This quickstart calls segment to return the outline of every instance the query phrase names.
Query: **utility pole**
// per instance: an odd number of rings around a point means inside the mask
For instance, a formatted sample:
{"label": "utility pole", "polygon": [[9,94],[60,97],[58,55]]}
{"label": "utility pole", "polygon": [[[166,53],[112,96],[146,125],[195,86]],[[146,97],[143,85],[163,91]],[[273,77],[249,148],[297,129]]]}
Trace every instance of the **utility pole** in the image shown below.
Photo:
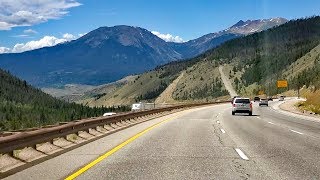
{"label": "utility pole", "polygon": [[270,90],[271,92],[270,87],[271,82],[269,82],[268,85],[268,96],[271,96],[271,93]]}
{"label": "utility pole", "polygon": [[300,90],[299,92],[300,88],[300,80],[298,80],[297,90],[298,96],[298,100],[300,97]]}

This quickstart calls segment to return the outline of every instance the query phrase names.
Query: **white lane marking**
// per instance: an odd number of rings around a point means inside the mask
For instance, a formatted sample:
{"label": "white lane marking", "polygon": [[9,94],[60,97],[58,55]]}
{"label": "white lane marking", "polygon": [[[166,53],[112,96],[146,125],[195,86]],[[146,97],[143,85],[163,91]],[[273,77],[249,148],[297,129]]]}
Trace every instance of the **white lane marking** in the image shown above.
{"label": "white lane marking", "polygon": [[291,131],[298,134],[302,135],[303,133],[290,129],[290,131]]}
{"label": "white lane marking", "polygon": [[226,133],[224,129],[220,129],[222,133]]}
{"label": "white lane marking", "polygon": [[272,122],[267,122],[270,124],[274,125],[274,123]]}
{"label": "white lane marking", "polygon": [[260,117],[258,117],[256,118],[260,119]]}
{"label": "white lane marking", "polygon": [[220,124],[220,121],[217,121],[218,124]]}
{"label": "white lane marking", "polygon": [[249,160],[249,159],[239,148],[235,148],[236,151],[241,158],[245,160]]}

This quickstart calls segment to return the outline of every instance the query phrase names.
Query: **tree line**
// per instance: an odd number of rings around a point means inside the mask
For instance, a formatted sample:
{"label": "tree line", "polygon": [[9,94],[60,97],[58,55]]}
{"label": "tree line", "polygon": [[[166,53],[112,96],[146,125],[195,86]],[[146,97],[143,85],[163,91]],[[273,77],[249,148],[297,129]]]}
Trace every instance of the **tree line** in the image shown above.
{"label": "tree line", "polygon": [[58,122],[70,121],[84,118],[100,116],[104,113],[110,111],[127,111],[131,108],[126,106],[108,107],[90,107],[78,104],[64,102],[66,101],[59,100],[43,92],[39,89],[33,87],[26,82],[19,79],[13,76],[8,72],[0,69],[0,131],[14,130],[41,126],[50,124],[54,124]]}

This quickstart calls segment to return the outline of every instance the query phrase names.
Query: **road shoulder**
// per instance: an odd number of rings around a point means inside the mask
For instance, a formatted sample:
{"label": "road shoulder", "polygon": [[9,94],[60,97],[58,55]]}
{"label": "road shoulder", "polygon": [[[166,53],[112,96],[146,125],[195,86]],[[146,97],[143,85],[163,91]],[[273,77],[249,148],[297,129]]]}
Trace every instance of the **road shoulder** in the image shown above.
{"label": "road shoulder", "polygon": [[295,97],[291,98],[289,98],[284,101],[279,101],[275,103],[271,106],[274,110],[282,114],[289,115],[287,116],[297,117],[302,119],[309,120],[313,121],[320,122],[320,116],[318,115],[311,114],[307,113],[305,113],[295,106],[295,104],[301,101],[304,101],[304,99],[298,99]]}

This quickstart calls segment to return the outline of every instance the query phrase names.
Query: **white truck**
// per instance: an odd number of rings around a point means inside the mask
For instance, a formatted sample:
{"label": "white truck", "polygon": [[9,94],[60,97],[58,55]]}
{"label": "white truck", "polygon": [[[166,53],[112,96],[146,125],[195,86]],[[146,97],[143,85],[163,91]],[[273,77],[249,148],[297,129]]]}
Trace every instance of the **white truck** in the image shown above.
{"label": "white truck", "polygon": [[156,104],[154,103],[148,103],[138,102],[140,103],[136,103],[132,104],[132,109],[131,109],[132,111],[145,110],[152,109],[156,108]]}

